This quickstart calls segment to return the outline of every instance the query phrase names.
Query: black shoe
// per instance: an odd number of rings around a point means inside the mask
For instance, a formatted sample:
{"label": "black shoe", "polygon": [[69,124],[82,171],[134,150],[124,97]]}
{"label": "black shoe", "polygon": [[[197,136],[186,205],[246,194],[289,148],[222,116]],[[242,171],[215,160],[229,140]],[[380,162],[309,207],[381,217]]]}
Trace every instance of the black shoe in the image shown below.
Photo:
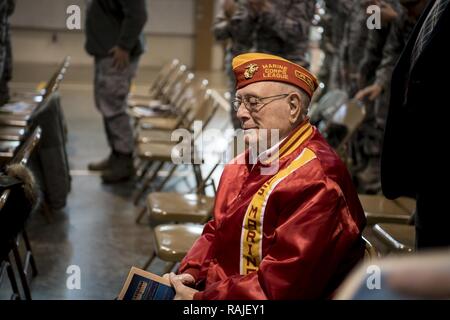
{"label": "black shoe", "polygon": [[131,155],[118,154],[114,154],[110,162],[110,166],[107,170],[103,171],[101,176],[103,183],[108,184],[113,183],[124,182],[134,177],[135,173],[133,163],[133,159]]}
{"label": "black shoe", "polygon": [[88,165],[88,170],[93,171],[104,171],[110,168],[111,160],[112,162],[112,155],[113,157],[112,153],[111,155],[104,159],[98,162],[90,163]]}

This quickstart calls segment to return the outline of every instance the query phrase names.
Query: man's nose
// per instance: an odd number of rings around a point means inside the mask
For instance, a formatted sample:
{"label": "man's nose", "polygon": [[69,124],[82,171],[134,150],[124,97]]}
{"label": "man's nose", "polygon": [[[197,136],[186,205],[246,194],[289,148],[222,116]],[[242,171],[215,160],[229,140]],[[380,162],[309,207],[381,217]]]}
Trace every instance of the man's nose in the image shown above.
{"label": "man's nose", "polygon": [[251,118],[250,115],[249,111],[245,108],[244,103],[241,103],[237,111],[237,116],[239,120],[243,123]]}

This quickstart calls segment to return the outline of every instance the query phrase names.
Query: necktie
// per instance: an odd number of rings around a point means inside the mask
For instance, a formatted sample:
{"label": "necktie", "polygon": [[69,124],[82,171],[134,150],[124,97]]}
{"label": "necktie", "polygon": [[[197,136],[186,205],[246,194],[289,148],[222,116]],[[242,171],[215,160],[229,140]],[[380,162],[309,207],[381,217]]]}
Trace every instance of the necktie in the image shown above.
{"label": "necktie", "polygon": [[450,0],[436,0],[433,6],[425,20],[420,31],[414,46],[411,57],[411,68],[414,66],[418,58],[427,44],[431,37],[431,35],[439,19],[446,8]]}

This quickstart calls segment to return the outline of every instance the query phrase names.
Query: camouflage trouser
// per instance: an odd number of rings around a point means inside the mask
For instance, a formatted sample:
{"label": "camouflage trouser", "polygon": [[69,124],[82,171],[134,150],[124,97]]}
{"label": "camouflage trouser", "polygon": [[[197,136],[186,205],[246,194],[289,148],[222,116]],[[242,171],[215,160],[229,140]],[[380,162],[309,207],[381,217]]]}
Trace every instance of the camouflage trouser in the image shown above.
{"label": "camouflage trouser", "polygon": [[129,66],[123,70],[119,70],[113,67],[111,57],[95,58],[95,69],[94,90],[96,106],[103,116],[104,125],[109,145],[112,150],[121,153],[133,153],[133,134],[129,116],[126,112],[127,104],[127,97],[129,92],[132,79],[135,75],[138,63],[138,59],[131,60]]}

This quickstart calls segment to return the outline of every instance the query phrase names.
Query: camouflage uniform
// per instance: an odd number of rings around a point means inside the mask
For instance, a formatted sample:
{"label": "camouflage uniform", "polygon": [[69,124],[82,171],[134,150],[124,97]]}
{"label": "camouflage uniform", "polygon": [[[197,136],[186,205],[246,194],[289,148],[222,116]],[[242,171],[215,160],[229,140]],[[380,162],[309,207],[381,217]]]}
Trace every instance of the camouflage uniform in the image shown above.
{"label": "camouflage uniform", "polygon": [[[406,11],[402,11],[397,21],[395,21],[390,32],[383,50],[383,57],[381,62],[377,69],[375,82],[383,87],[387,96],[389,96],[390,80],[391,82],[392,73],[398,58],[406,44],[409,37],[417,21],[417,19],[408,15]],[[384,128],[384,126],[387,113],[387,103],[376,110],[376,114]]]}
{"label": "camouflage uniform", "polygon": [[352,96],[356,93],[359,87],[360,75],[359,70],[359,66],[363,58],[364,53],[369,32],[366,23],[368,17],[366,13],[366,6],[363,5],[361,0],[342,0],[343,9],[347,12],[346,22],[344,28],[344,32],[339,54],[340,55],[339,64],[339,81],[342,89]]}
{"label": "camouflage uniform", "polygon": [[277,55],[304,66],[309,66],[307,54],[309,50],[309,32],[311,24],[315,11],[315,0],[267,0],[271,5],[271,11],[261,13],[256,15],[250,11],[246,0],[240,0],[236,11],[232,18],[232,26],[235,30],[236,40],[240,43],[246,43],[250,44],[254,51]]}
{"label": "camouflage uniform", "polygon": [[[241,42],[235,32],[239,32],[238,29],[233,27],[231,17],[227,17],[222,7],[215,18],[213,26],[213,31],[215,39],[219,41],[226,41],[226,50],[224,62],[225,66],[225,71],[228,77],[229,81],[228,85],[232,100],[235,95],[235,77],[232,68],[232,60],[234,56],[247,52],[252,48],[252,44],[247,41]],[[241,127],[239,119],[237,117],[232,105],[230,107],[230,114],[232,121],[233,127],[237,129]],[[239,0],[235,0],[236,5]]]}
{"label": "camouflage uniform", "polygon": [[323,51],[325,55],[325,58],[320,73],[319,77],[326,85],[326,90],[339,89],[340,87],[338,72],[339,60],[339,50],[343,39],[344,29],[348,8],[342,0],[325,0],[326,8],[326,13],[322,20],[322,26],[324,30],[321,45]]}
{"label": "camouflage uniform", "polygon": [[[315,7],[315,0],[267,0],[271,5],[271,11],[255,14],[248,8],[248,4],[246,0],[236,0],[236,10],[230,18],[225,17],[224,13],[220,12],[216,18],[213,28],[214,34],[217,40],[225,40],[229,38],[230,42],[225,60],[226,66],[226,71],[230,80],[230,93],[233,98],[235,94],[234,86],[235,84],[234,75],[231,68],[231,61],[233,57],[244,52],[253,51],[278,55],[304,66],[309,66],[307,55],[309,42],[309,29],[314,15]],[[235,112],[231,107],[231,116],[234,128],[240,128],[240,122],[237,117]]]}
{"label": "camouflage uniform", "polygon": [[[381,62],[383,54],[383,49],[385,46],[393,22],[389,22],[382,25],[380,29],[369,30],[364,52],[363,58],[359,66],[359,70],[361,75],[360,88],[361,89],[373,83],[375,79],[375,73],[377,68]],[[394,10],[400,13],[404,10],[397,0],[383,0],[392,6]]]}
{"label": "camouflage uniform", "polygon": [[107,57],[97,58],[96,56],[95,63],[94,92],[96,106],[103,116],[103,120],[108,143],[112,150],[125,154],[129,154],[133,152],[133,133],[130,121],[129,116],[125,111],[127,106],[127,99],[132,79],[134,78],[138,64],[138,57],[133,58],[128,66],[122,70],[113,67],[113,61],[112,57]]}
{"label": "camouflage uniform", "polygon": [[[145,51],[145,45],[142,30],[147,20],[146,5],[144,0],[135,1],[117,0],[95,0],[88,3],[86,19],[86,51],[95,58],[95,70],[94,91],[96,106],[102,115],[108,142],[113,152],[127,155],[131,155],[133,151],[133,134],[129,116],[126,112],[127,99],[132,79],[135,75],[140,55]],[[128,52],[130,61],[129,65],[122,70],[113,67],[113,60],[110,50],[116,46]]]}
{"label": "camouflage uniform", "polygon": [[12,14],[14,10],[15,6],[15,0],[2,0],[0,3],[0,76],[0,105],[7,103],[10,99],[8,83],[12,78],[12,51],[10,37],[10,28],[8,19]]}

